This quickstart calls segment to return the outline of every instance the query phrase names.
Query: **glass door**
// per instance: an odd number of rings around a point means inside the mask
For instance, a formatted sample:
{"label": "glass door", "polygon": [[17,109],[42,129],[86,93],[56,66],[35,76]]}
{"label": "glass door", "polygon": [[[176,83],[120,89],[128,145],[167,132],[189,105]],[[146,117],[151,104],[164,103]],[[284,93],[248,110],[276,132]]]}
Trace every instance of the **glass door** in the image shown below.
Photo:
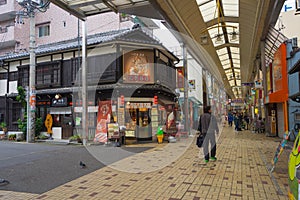
{"label": "glass door", "polygon": [[140,108],[138,109],[137,110],[137,139],[140,140],[152,140],[151,122],[150,111],[150,109],[146,108]]}

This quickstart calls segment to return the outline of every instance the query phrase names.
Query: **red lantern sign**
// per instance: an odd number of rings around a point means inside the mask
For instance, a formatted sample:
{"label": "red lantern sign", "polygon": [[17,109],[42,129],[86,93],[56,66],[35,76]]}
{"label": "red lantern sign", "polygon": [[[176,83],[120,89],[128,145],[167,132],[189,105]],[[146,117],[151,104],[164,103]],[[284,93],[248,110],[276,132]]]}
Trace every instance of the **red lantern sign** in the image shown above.
{"label": "red lantern sign", "polygon": [[155,96],[154,95],[153,104],[157,105],[158,103],[158,98],[159,97]]}

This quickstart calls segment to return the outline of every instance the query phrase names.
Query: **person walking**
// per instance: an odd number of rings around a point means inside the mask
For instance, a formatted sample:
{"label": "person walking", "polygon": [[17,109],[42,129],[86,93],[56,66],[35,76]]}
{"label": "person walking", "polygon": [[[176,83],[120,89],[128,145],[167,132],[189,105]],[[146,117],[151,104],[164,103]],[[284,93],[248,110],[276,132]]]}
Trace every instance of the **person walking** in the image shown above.
{"label": "person walking", "polygon": [[228,124],[231,128],[232,127],[233,121],[234,116],[233,115],[230,111],[228,114]]}
{"label": "person walking", "polygon": [[[215,133],[219,134],[219,130],[216,117],[215,116],[211,114],[211,106],[206,106],[204,109],[204,113],[200,116],[199,123],[198,132],[199,130],[201,135],[202,133],[204,137],[203,147],[204,155],[205,162],[208,163],[210,157],[211,161],[215,161],[217,160],[216,155],[216,142]],[[209,143],[211,148],[210,153],[209,151]]]}

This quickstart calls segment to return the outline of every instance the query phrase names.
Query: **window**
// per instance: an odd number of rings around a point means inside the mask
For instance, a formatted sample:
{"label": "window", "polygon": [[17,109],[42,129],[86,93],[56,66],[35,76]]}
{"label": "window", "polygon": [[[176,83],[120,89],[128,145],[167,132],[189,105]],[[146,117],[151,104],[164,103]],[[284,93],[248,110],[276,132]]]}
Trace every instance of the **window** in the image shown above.
{"label": "window", "polygon": [[8,32],[8,28],[6,27],[0,27],[0,34],[3,33],[7,33]]}
{"label": "window", "polygon": [[0,0],[0,5],[3,5],[7,4],[7,0]]}
{"label": "window", "polygon": [[82,60],[81,56],[80,58],[75,58],[71,59],[71,74],[72,80],[70,81],[74,83],[77,82],[81,82],[81,76],[80,71],[79,71]]}
{"label": "window", "polygon": [[0,72],[0,80],[6,80],[7,78],[8,77],[6,72],[2,72],[1,74]]}
{"label": "window", "polygon": [[50,85],[55,86],[53,85],[60,86],[61,82],[61,63],[59,62],[51,62],[49,63],[45,63],[37,65],[36,72],[36,82],[37,86],[44,86],[49,87]]}
{"label": "window", "polygon": [[39,25],[38,28],[38,34],[39,38],[47,36],[51,35],[50,34],[50,24],[45,24],[43,25]]}
{"label": "window", "polygon": [[16,72],[10,72],[9,75],[9,81],[17,81],[18,79],[18,71],[14,71]]}
{"label": "window", "polygon": [[24,65],[26,66],[19,66],[18,69],[18,86],[23,86],[24,88],[29,85],[29,65]]}
{"label": "window", "polygon": [[20,118],[21,114],[22,107],[21,103],[17,102],[16,102],[12,104],[11,112],[12,122],[18,122],[16,121]]}

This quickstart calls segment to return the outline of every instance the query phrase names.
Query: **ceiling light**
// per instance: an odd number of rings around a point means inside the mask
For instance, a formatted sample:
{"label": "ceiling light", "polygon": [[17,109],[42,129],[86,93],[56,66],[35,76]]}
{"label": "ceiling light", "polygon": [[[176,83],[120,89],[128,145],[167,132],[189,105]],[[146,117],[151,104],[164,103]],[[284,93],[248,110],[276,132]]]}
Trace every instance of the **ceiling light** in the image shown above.
{"label": "ceiling light", "polygon": [[215,42],[215,44],[222,44],[223,43],[223,39],[221,34],[217,34]]}
{"label": "ceiling light", "polygon": [[231,41],[237,41],[238,40],[238,36],[236,35],[238,35],[236,31],[235,30],[232,32]]}
{"label": "ceiling light", "polygon": [[208,44],[208,35],[206,34],[201,36],[200,37],[201,44]]}

